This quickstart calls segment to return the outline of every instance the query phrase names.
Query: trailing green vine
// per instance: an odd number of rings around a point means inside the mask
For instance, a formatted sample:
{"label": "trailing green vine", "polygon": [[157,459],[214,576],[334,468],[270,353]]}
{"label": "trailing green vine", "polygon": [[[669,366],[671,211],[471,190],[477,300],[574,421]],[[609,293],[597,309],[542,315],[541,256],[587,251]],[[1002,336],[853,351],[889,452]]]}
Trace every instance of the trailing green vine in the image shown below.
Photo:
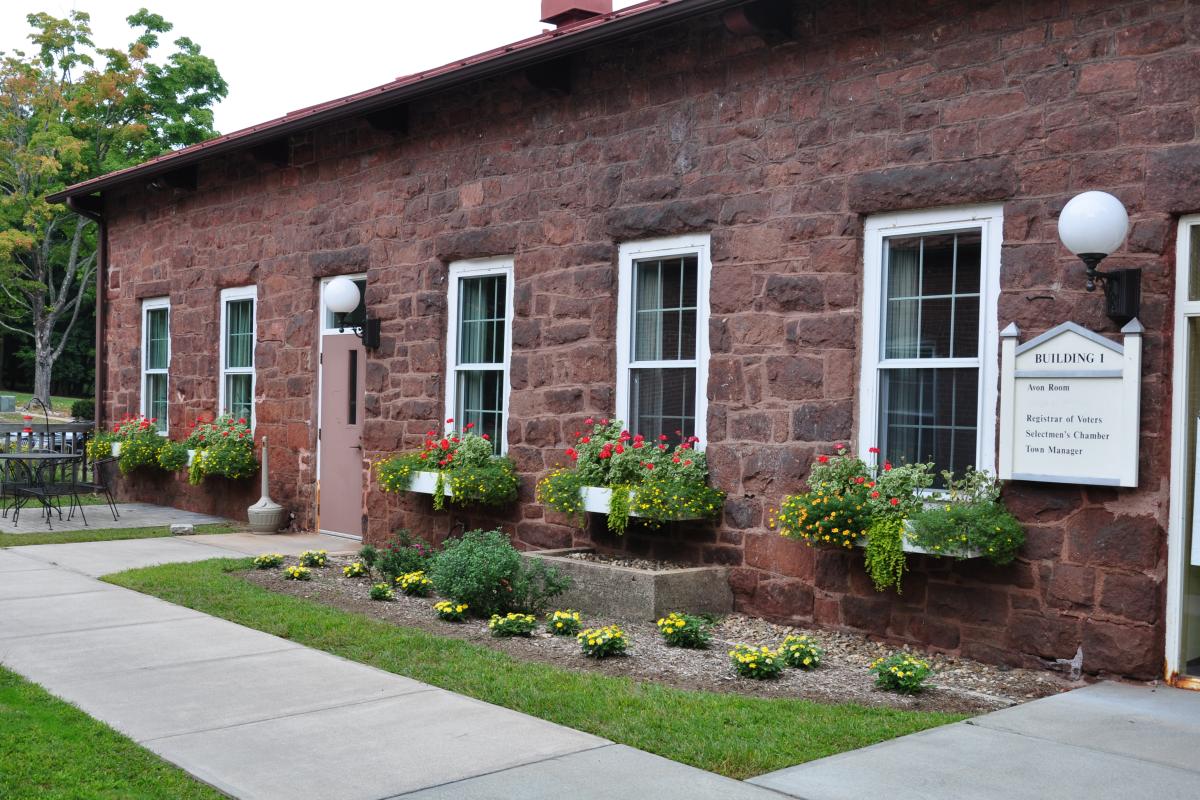
{"label": "trailing green vine", "polygon": [[626,484],[611,487],[611,496],[607,524],[609,531],[617,535],[623,535],[627,531],[630,510],[631,490]]}
{"label": "trailing green vine", "polygon": [[868,530],[865,551],[865,565],[877,591],[884,591],[889,588],[894,588],[897,594],[901,594],[901,585],[906,566],[906,555],[903,548],[905,532],[905,519],[895,515],[881,517],[873,522]]}

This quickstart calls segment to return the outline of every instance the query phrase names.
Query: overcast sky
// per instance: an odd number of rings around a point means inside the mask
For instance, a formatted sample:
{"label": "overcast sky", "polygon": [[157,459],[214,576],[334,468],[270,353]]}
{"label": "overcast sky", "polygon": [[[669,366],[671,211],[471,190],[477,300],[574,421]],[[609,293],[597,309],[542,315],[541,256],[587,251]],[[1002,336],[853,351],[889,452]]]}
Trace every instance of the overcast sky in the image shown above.
{"label": "overcast sky", "polygon": [[[321,2],[280,2],[276,0],[80,0],[0,0],[0,50],[31,49],[25,15],[39,10],[63,17],[73,8],[91,13],[94,41],[101,46],[126,46],[132,39],[125,18],[143,5],[175,24],[164,43],[185,34],[214,59],[230,87],[228,98],[216,108],[216,127],[224,134],[304,107],[384,83],[395,78],[531,36],[549,27],[540,23],[540,0],[392,0],[388,3],[365,0],[325,0]],[[614,0],[614,9],[634,5],[638,0]]]}

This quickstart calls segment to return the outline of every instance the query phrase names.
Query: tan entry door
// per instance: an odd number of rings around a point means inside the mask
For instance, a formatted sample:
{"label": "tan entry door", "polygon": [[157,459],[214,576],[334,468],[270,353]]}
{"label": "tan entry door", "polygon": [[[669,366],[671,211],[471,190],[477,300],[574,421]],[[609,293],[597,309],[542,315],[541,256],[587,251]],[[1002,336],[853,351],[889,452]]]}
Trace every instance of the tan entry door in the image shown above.
{"label": "tan entry door", "polygon": [[358,337],[348,332],[343,334],[329,333],[323,335],[320,369],[321,407],[321,425],[319,435],[319,528],[326,532],[361,537],[363,530],[363,462],[361,440],[365,378],[365,352]]}

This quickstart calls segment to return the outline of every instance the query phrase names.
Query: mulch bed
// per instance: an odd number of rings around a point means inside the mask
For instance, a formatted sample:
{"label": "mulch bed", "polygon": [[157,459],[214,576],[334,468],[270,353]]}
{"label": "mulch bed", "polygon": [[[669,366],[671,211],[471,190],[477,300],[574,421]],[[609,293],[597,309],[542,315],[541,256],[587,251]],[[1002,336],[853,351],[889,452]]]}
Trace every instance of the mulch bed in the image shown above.
{"label": "mulch bed", "polygon": [[[751,696],[800,698],[826,702],[846,702],[911,710],[982,713],[1079,687],[1054,673],[1001,667],[941,654],[921,654],[935,670],[929,690],[911,698],[876,689],[867,668],[871,661],[898,649],[853,633],[790,627],[739,614],[723,617],[713,628],[713,642],[707,650],[690,650],[665,646],[654,624],[585,615],[584,628],[619,623],[630,641],[629,655],[596,661],[582,656],[574,637],[554,637],[539,628],[531,638],[495,638],[483,619],[456,624],[438,620],[431,607],[440,598],[411,598],[397,592],[395,602],[370,601],[368,592],[375,578],[344,579],[340,568],[355,559],[331,555],[327,568],[313,569],[311,582],[285,581],[281,570],[245,572],[244,579],[273,591],[308,599],[389,622],[479,644],[525,660],[673,686],[682,689],[737,693]],[[758,681],[737,678],[729,663],[728,651],[734,643],[777,646],[788,633],[808,633],[826,650],[821,668],[810,672],[788,668],[778,680]]]}

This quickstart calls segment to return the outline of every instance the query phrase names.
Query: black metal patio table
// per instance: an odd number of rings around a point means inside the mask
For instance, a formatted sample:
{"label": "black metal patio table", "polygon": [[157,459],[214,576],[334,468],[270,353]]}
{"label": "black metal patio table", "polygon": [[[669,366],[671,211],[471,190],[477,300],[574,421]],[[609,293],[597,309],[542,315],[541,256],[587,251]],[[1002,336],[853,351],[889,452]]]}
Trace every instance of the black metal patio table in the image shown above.
{"label": "black metal patio table", "polygon": [[69,496],[72,500],[68,520],[78,508],[85,525],[87,521],[75,487],[78,483],[78,470],[84,466],[84,454],[32,451],[28,452],[0,452],[0,477],[5,489],[4,494],[13,497],[13,525],[17,524],[21,510],[30,500],[38,500],[42,506],[48,525],[52,529],[53,513],[57,513],[62,520],[61,506],[55,507],[53,500],[58,497]]}

